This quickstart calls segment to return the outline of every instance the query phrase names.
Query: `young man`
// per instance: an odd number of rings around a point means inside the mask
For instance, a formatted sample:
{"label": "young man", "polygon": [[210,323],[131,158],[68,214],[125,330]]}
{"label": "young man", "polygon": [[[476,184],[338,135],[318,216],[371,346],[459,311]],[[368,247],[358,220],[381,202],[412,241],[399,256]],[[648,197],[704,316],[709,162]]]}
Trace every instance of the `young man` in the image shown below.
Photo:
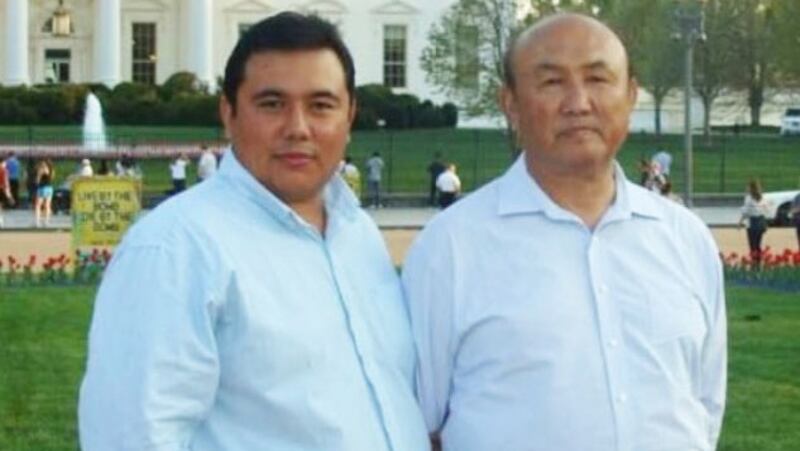
{"label": "young man", "polygon": [[630,115],[636,101],[637,83],[628,71],[626,50],[612,31],[594,18],[569,14],[548,17],[521,34],[509,51],[501,103],[525,150],[506,174],[452,206],[428,224],[408,256],[403,274],[419,356],[418,394],[430,433],[440,435],[445,451],[529,451],[584,450],[602,451],[713,450],[716,446],[723,414],[726,380],[726,324],[722,273],[717,249],[708,228],[687,209],[627,181],[615,157],[627,135]]}
{"label": "young man", "polygon": [[88,365],[80,397],[80,434],[82,450],[151,449],[236,450],[405,451],[428,449],[427,435],[413,393],[414,350],[397,276],[378,230],[339,177],[332,177],[344,153],[355,111],[353,60],[333,25],[316,17],[282,12],[253,26],[238,42],[227,64],[220,111],[231,146],[215,176],[166,202],[135,225],[118,248],[99,289],[90,336]]}

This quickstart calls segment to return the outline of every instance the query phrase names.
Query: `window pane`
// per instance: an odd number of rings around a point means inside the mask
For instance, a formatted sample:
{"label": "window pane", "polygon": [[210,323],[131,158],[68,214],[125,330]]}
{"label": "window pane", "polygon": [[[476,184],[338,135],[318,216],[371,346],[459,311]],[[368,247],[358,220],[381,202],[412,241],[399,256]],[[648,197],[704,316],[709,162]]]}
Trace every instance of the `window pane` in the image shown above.
{"label": "window pane", "polygon": [[156,62],[156,23],[132,23],[133,46],[132,53],[132,81],[151,84],[155,84]]}
{"label": "window pane", "polygon": [[384,28],[384,40],[383,44],[384,50],[384,85],[391,87],[406,87],[406,79],[405,75],[406,69],[406,26],[402,25],[386,25]]}

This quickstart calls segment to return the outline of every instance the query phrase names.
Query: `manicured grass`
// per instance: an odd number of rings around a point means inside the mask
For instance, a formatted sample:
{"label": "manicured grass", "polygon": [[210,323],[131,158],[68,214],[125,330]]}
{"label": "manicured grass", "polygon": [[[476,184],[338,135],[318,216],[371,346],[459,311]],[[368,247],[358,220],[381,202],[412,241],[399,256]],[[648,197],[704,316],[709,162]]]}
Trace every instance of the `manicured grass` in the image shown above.
{"label": "manicured grass", "polygon": [[[471,190],[502,173],[511,161],[507,138],[501,130],[468,130],[433,129],[406,131],[355,131],[348,152],[364,172],[363,164],[373,151],[379,151],[386,162],[383,185],[387,191],[421,193],[427,191],[429,181],[426,169],[435,152],[442,152],[445,159],[457,163],[465,191]],[[718,134],[709,145],[701,136],[696,137],[694,155],[694,190],[698,193],[743,193],[745,185],[751,177],[760,178],[766,191],[800,189],[800,139],[784,138],[769,134],[740,135]],[[109,126],[110,141],[125,144],[159,143],[165,145],[172,143],[220,143],[223,135],[220,129],[211,127],[139,127]],[[673,155],[672,176],[676,192],[682,191],[684,170],[683,141],[682,135],[665,135],[658,141],[654,136],[637,134],[630,137],[618,156],[630,180],[638,181],[637,165],[640,158],[649,156],[662,147]],[[157,194],[171,188],[167,160],[150,160],[141,162],[145,178],[144,193]],[[56,142],[79,142],[80,130],[77,126],[43,127],[30,128],[30,139],[41,144]],[[27,143],[29,131],[26,127],[0,127],[0,143]],[[62,164],[60,175],[65,176],[74,168],[75,162]]]}
{"label": "manicured grass", "polygon": [[[86,348],[85,342],[95,289],[91,287],[45,288],[0,288],[0,418],[0,449],[7,451],[51,450],[77,450],[76,425],[76,408],[78,388],[83,372]],[[730,344],[730,358],[728,406],[720,447],[721,451],[784,451],[800,449],[800,298],[799,293],[782,293],[760,289],[733,287],[728,289]]]}

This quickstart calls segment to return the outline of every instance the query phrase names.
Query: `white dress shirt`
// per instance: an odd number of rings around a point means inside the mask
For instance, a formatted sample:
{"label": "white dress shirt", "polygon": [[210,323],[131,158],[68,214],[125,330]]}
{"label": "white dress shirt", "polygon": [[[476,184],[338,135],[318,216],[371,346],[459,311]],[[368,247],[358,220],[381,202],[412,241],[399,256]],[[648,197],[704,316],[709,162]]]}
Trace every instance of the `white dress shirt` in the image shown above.
{"label": "white dress shirt", "polygon": [[438,190],[444,193],[456,193],[460,192],[461,187],[461,183],[459,177],[451,170],[446,170],[437,177],[436,184]]}
{"label": "white dress shirt", "polygon": [[414,244],[403,268],[403,280],[419,354],[418,395],[430,432],[440,431],[445,451],[709,451],[715,448],[721,426],[726,386],[726,324],[722,273],[717,248],[707,227],[688,210],[626,181],[618,165],[616,171],[616,198],[592,232],[576,215],[559,207],[537,186],[520,158],[507,173],[433,218]]}
{"label": "white dress shirt", "polygon": [[217,170],[217,164],[218,164],[216,156],[209,150],[202,152],[198,164],[198,176],[201,180],[205,180],[209,178],[215,174]]}
{"label": "white dress shirt", "polygon": [[414,348],[398,278],[375,223],[358,208],[354,196],[338,176],[328,184],[326,195],[328,223],[324,237],[257,182],[229,151],[215,177],[167,201],[134,225],[117,249],[98,292],[90,334],[87,371],[81,389],[79,412],[80,440],[83,451],[133,450],[274,451],[420,451],[429,449],[427,433],[413,393]]}

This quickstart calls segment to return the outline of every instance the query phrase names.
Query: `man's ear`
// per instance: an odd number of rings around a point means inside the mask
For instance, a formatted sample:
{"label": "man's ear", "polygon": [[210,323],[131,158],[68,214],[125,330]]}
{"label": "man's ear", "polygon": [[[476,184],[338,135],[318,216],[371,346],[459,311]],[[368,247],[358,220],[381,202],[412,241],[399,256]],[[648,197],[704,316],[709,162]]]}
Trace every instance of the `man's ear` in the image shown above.
{"label": "man's ear", "polygon": [[350,102],[348,116],[348,122],[352,128],[357,111],[357,102],[354,97],[353,100]]}
{"label": "man's ear", "polygon": [[516,105],[515,95],[512,88],[504,85],[499,90],[498,99],[499,104],[513,130],[519,130],[518,124],[519,122],[519,117]]}
{"label": "man's ear", "polygon": [[635,107],[638,97],[638,91],[639,87],[637,79],[634,77],[630,77],[628,84],[628,93],[629,103],[631,107],[631,111]]}
{"label": "man's ear", "polygon": [[235,114],[235,109],[228,101],[226,95],[221,95],[219,105],[219,112],[220,118],[223,124],[225,132],[225,138],[229,140],[231,139],[231,133],[232,121]]}

